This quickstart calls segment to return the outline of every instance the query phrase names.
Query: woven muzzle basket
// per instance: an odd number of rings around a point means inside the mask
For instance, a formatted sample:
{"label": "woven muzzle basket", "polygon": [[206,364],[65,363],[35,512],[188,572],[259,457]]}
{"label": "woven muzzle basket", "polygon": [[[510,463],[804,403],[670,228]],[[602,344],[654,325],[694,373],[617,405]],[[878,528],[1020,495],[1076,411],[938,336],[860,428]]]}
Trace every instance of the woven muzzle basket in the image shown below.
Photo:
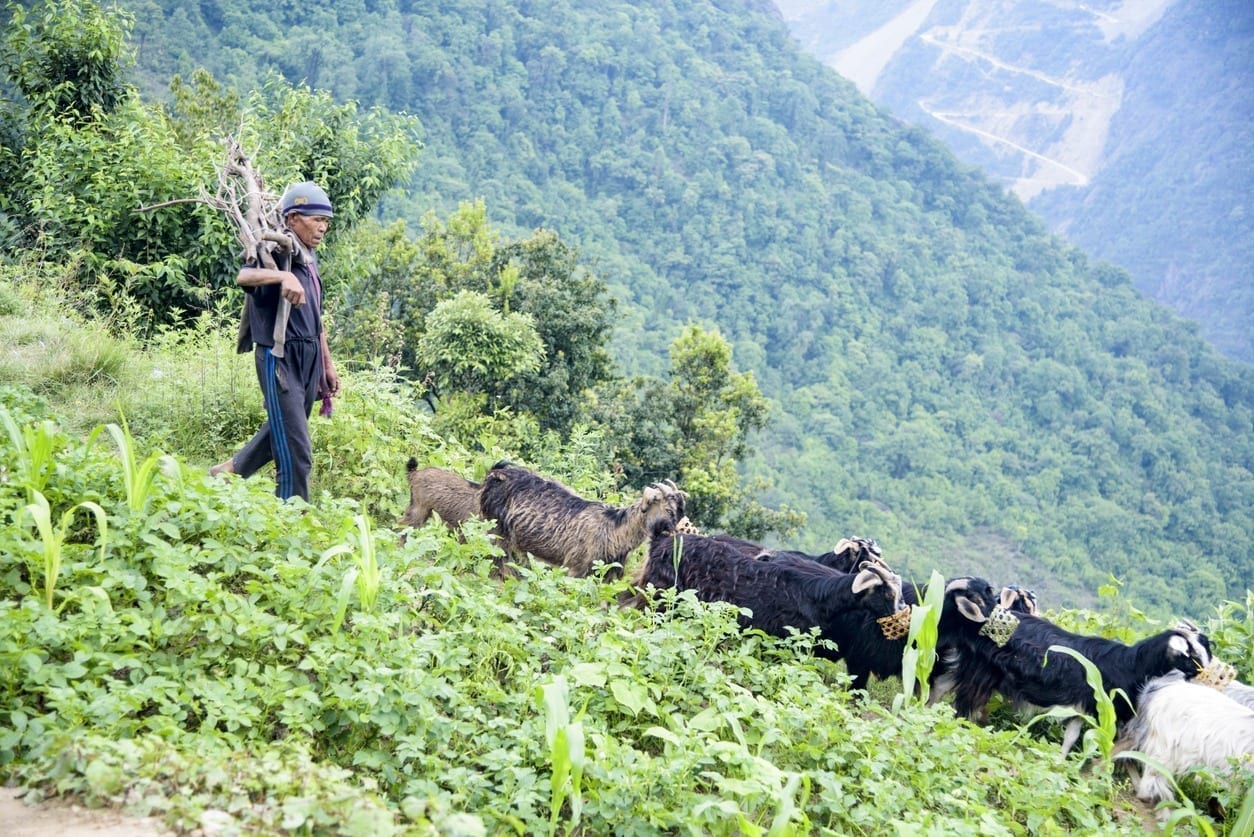
{"label": "woven muzzle basket", "polygon": [[1195,676],[1195,682],[1212,687],[1222,692],[1235,678],[1237,672],[1233,666],[1216,658],[1212,658],[1210,662]]}
{"label": "woven muzzle basket", "polygon": [[1018,626],[1020,620],[1014,613],[997,605],[990,614],[988,618],[978,631],[980,635],[990,639],[999,647],[1003,647],[1009,640]]}
{"label": "woven muzzle basket", "polygon": [[682,535],[701,535],[700,530],[692,524],[688,517],[684,516],[679,521],[675,523],[675,533]]}
{"label": "woven muzzle basket", "polygon": [[888,616],[876,618],[884,637],[889,640],[896,640],[904,638],[908,635],[911,619],[911,608],[908,606]]}

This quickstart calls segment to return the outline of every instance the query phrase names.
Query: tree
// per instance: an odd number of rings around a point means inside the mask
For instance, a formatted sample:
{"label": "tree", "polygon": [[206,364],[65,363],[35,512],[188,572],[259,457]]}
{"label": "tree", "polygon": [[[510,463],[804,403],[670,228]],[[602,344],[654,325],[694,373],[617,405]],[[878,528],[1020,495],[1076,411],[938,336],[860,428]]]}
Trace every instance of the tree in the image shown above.
{"label": "tree", "polygon": [[277,81],[250,95],[242,107],[234,94],[224,93],[207,73],[196,73],[189,85],[175,80],[173,108],[149,104],[120,80],[130,54],[124,41],[129,22],[117,12],[105,12],[88,0],[62,0],[29,12],[16,8],[0,49],[7,87],[22,96],[17,117],[10,115],[0,166],[6,188],[0,191],[0,210],[8,215],[5,242],[10,249],[38,249],[43,258],[81,264],[78,284],[102,312],[131,312],[135,323],[148,328],[179,322],[210,306],[213,292],[232,285],[240,252],[224,214],[197,199],[216,190],[228,125],[236,132],[234,139],[252,155],[268,184],[310,179],[323,182],[336,205],[337,226],[348,226],[366,214],[382,194],[409,174],[416,157],[415,119],[376,111],[360,116],[354,103],[334,103],[328,94],[290,87]]}
{"label": "tree", "polygon": [[562,241],[553,231],[537,230],[531,237],[497,247],[491,262],[497,269],[502,306],[530,314],[545,348],[545,356],[539,368],[519,376],[507,389],[508,402],[530,412],[538,418],[542,427],[566,434],[584,412],[583,393],[614,377],[613,361],[607,349],[617,300],[609,296],[605,282],[582,267],[578,250]]}
{"label": "tree", "polygon": [[609,391],[598,411],[599,419],[612,428],[611,437],[620,440],[618,455],[627,483],[640,486],[662,479],[675,479],[689,495],[688,514],[696,525],[757,539],[770,532],[791,533],[804,521],[796,511],[766,509],[756,498],[772,486],[765,478],[744,484],[737,473],[737,465],[753,454],[750,437],[767,426],[769,405],[759,390],[752,374],[733,371],[731,346],[721,335],[690,324],[670,346],[670,375],[666,381],[643,377]]}
{"label": "tree", "polygon": [[529,314],[495,311],[488,297],[472,291],[461,291],[437,304],[425,319],[425,331],[417,346],[418,352],[430,366],[435,394],[457,390],[488,395],[490,404],[498,402],[501,391],[513,380],[526,373],[539,369],[544,355],[544,346]]}
{"label": "tree", "polygon": [[118,11],[106,12],[91,0],[49,0],[30,12],[18,5],[10,5],[12,13],[0,52],[0,59],[5,73],[24,98],[26,105],[41,116],[67,122],[83,122],[111,112],[129,93],[122,76],[132,57],[126,47],[126,35],[131,25],[131,19]]}
{"label": "tree", "polygon": [[[608,294],[606,283],[583,267],[578,251],[550,231],[538,230],[525,240],[503,240],[488,222],[485,203],[464,204],[444,222],[428,214],[422,235],[411,241],[401,222],[383,229],[367,224],[351,236],[335,257],[335,273],[350,277],[334,292],[344,313],[340,331],[352,345],[370,345],[376,357],[398,357],[407,374],[421,382],[433,374],[442,387],[463,387],[493,395],[482,403],[487,410],[504,407],[534,415],[542,428],[567,435],[584,414],[585,393],[614,376],[607,348],[615,302]],[[450,373],[450,332],[432,335],[433,315],[442,304],[468,291],[497,312],[500,322],[479,321],[482,328],[500,329],[504,340],[522,315],[542,347],[535,366],[486,365],[471,376]],[[381,347],[378,335],[398,335],[396,346]],[[464,297],[458,310],[467,311]]]}

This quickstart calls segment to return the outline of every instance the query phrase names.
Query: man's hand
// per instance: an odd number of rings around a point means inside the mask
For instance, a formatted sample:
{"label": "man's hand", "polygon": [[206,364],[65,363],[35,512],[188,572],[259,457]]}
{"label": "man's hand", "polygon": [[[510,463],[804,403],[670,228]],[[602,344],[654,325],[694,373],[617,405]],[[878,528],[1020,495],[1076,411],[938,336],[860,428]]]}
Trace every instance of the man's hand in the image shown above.
{"label": "man's hand", "polygon": [[303,287],[295,275],[290,272],[284,271],[285,274],[280,284],[280,292],[281,296],[294,306],[300,306],[304,304],[306,295]]}
{"label": "man's hand", "polygon": [[320,342],[323,364],[323,383],[329,394],[334,397],[340,393],[341,383],[330,353],[325,330],[320,335]]}

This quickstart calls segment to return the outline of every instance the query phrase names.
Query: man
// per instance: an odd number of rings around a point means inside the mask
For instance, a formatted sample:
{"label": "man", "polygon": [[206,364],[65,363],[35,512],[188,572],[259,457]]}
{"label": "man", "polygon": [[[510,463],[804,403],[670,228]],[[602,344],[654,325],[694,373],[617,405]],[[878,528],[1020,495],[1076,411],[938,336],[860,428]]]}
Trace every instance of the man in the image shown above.
{"label": "man", "polygon": [[[293,249],[289,258],[280,257],[281,270],[258,266],[255,255],[238,273],[237,282],[249,295],[248,324],[267,420],[253,437],[232,457],[210,469],[211,474],[232,473],[247,478],[273,460],[276,468],[276,496],[286,499],[297,495],[308,502],[312,455],[308,421],[315,400],[339,394],[340,382],[328,350],[322,319],[322,291],[315,252],[325,235],[334,210],[324,190],[312,181],[290,185],[280,200],[279,211]],[[286,328],[276,328],[286,314]]]}

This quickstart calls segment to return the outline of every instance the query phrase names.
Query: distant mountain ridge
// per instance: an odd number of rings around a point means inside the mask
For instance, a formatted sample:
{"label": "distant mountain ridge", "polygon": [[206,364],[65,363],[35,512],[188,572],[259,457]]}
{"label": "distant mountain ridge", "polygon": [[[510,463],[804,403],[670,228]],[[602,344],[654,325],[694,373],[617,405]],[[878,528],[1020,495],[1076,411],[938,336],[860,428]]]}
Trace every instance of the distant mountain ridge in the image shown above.
{"label": "distant mountain ridge", "polygon": [[777,0],[777,6],[800,43],[891,113],[936,135],[967,163],[976,165],[1020,196],[1053,227],[1089,253],[1128,269],[1139,289],[1200,324],[1200,333],[1229,357],[1254,363],[1254,70],[1254,6],[1246,2],[1190,3],[1168,0],[1075,4],[1038,1],[1009,4],[982,0],[841,0]]}

